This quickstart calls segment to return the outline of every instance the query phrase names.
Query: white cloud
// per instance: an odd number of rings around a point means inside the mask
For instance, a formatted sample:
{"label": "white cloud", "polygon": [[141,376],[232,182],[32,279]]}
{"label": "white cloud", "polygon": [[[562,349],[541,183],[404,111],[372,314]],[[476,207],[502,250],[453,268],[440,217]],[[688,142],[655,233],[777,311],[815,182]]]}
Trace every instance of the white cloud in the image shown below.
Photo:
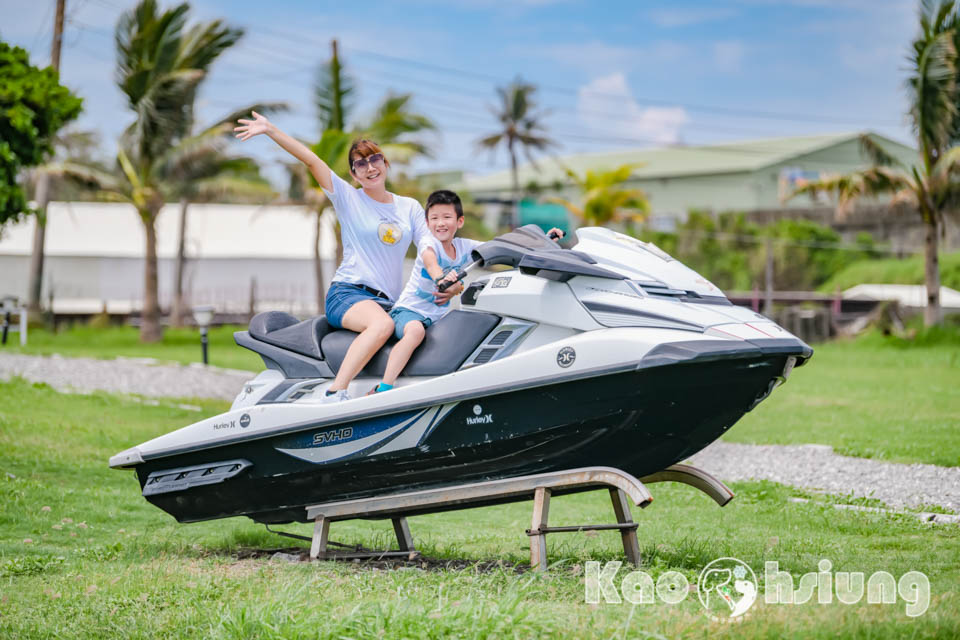
{"label": "white cloud", "polygon": [[745,49],[744,44],[738,40],[732,40],[728,41],[720,41],[713,44],[713,56],[715,65],[719,71],[728,73],[737,72],[741,70]]}
{"label": "white cloud", "polygon": [[520,56],[546,58],[565,65],[593,72],[598,69],[630,69],[651,64],[664,64],[677,62],[690,55],[690,49],[685,45],[678,42],[666,40],[653,42],[646,46],[614,45],[594,40],[595,41],[537,46],[515,46],[510,50]]}
{"label": "white cloud", "polygon": [[635,140],[639,144],[673,144],[679,141],[681,127],[690,120],[684,107],[641,107],[634,98],[623,73],[617,72],[595,79],[578,90],[577,110],[579,118],[591,135]]}
{"label": "white cloud", "polygon": [[658,26],[668,28],[681,27],[726,19],[738,14],[737,10],[730,8],[702,8],[700,9],[660,9],[651,11],[646,15]]}

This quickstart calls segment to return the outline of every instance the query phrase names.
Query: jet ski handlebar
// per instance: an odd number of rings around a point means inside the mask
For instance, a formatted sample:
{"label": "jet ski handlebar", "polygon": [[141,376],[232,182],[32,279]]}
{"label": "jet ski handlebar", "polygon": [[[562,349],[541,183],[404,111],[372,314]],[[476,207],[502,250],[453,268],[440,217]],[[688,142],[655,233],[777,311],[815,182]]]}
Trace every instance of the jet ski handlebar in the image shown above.
{"label": "jet ski handlebar", "polygon": [[[474,268],[484,265],[485,261],[475,250],[473,255],[475,259],[474,261],[457,270],[456,275],[458,278],[454,281],[445,280],[438,283],[437,287],[439,292],[443,292],[458,281],[462,281]],[[563,236],[554,230],[545,236],[550,240],[557,241]]]}
{"label": "jet ski handlebar", "polygon": [[437,287],[439,292],[443,292],[455,283],[464,279],[468,274],[472,270],[478,266],[482,265],[483,261],[481,260],[476,260],[456,270],[456,275],[457,277],[455,281],[444,280],[438,283]]}

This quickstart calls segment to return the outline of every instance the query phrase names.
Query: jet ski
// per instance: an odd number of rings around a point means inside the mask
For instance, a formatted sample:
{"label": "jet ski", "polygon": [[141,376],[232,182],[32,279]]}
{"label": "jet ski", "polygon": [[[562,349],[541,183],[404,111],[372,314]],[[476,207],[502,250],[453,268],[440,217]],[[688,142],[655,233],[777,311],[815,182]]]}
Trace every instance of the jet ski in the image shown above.
{"label": "jet ski", "polygon": [[716,286],[654,245],[605,228],[579,228],[574,248],[562,248],[533,225],[514,230],[477,247],[461,277],[478,268],[495,269],[470,282],[461,298],[461,306],[433,324],[393,390],[365,396],[381,377],[393,343],[388,343],[349,386],[350,400],[329,404],[321,401],[356,333],[331,328],[323,316],[302,320],[278,311],[256,314],[247,330],[235,333],[236,343],[261,355],[266,369],[244,385],[228,411],[148,441],[112,456],[110,467],[135,470],[144,498],[183,523],[243,515],[265,524],[305,521],[308,505],[593,466],[614,467],[640,478],[684,460],[716,440],[812,356],[811,347],[761,314],[733,305]]}

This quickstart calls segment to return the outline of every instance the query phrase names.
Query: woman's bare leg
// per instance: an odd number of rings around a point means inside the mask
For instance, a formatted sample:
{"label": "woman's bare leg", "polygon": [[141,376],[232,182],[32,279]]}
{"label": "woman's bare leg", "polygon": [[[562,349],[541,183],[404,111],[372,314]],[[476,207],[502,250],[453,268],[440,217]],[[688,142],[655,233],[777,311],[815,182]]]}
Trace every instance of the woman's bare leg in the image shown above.
{"label": "woman's bare leg", "polygon": [[327,391],[337,391],[346,389],[348,385],[390,337],[394,330],[394,322],[378,303],[371,300],[365,300],[352,305],[344,315],[342,322],[343,327],[359,334],[349,347],[335,379]]}
{"label": "woman's bare leg", "polygon": [[425,330],[423,324],[418,321],[409,321],[404,327],[403,337],[392,349],[384,372],[383,383],[393,386],[400,373],[407,364],[414,351],[421,343],[425,336]]}

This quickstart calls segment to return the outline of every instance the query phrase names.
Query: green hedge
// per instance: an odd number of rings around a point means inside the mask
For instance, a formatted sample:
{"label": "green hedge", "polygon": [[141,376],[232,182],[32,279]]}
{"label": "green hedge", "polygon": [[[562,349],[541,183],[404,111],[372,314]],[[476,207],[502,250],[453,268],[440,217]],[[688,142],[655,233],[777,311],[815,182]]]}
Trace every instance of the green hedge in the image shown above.
{"label": "green hedge", "polygon": [[779,290],[810,290],[819,287],[834,274],[859,261],[877,256],[872,236],[865,233],[858,235],[854,251],[849,243],[844,243],[839,233],[830,228],[811,221],[783,219],[765,227],[749,221],[742,212],[724,212],[714,216],[707,212],[693,210],[673,234],[644,230],[639,237],[652,242],[711,281],[723,290],[748,290],[756,286],[763,287],[766,256],[765,244],[768,238],[772,241],[774,256],[774,287]]}
{"label": "green hedge", "polygon": [[[836,273],[819,288],[824,292],[834,292],[838,287],[842,290],[861,284],[924,284],[924,258],[921,254],[904,259],[893,258],[861,260],[847,266]],[[960,290],[960,251],[940,255],[940,265],[941,285]]]}

